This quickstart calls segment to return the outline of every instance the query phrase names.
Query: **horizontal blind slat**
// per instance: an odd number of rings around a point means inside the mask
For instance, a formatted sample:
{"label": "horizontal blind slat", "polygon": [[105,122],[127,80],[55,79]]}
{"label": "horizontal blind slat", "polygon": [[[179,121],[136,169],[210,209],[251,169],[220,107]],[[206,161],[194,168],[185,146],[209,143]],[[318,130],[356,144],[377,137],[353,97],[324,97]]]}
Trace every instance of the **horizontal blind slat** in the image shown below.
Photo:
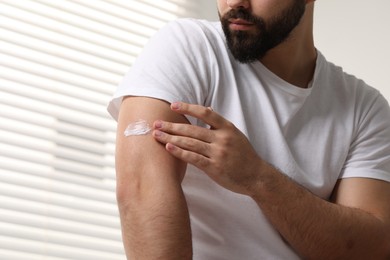
{"label": "horizontal blind slat", "polygon": [[[103,215],[112,216],[118,216],[117,208],[116,205],[111,204],[99,201],[94,201],[86,199],[80,198],[75,197],[71,195],[64,195],[45,190],[39,190],[29,187],[10,184],[0,183],[0,194],[4,196],[12,197],[17,198],[24,199],[28,198],[29,200],[54,205],[61,205],[70,209],[74,209],[87,212],[92,212]],[[50,197],[50,200],[46,199]]]}
{"label": "horizontal blind slat", "polygon": [[178,13],[179,7],[176,5],[171,5],[168,8],[166,5],[162,6],[166,8],[164,8],[158,7],[144,3],[140,1],[132,1],[112,0],[102,0],[108,3],[117,5],[130,11],[134,11],[140,13],[141,13],[146,16],[152,16],[165,22],[167,22],[175,19],[178,18]]}
{"label": "horizontal blind slat", "polygon": [[61,146],[60,144],[67,141],[58,134],[59,143],[51,140],[46,140],[41,138],[37,138],[25,135],[16,134],[12,132],[0,130],[0,142],[9,146],[22,148],[32,152],[39,152],[53,155],[59,158],[63,158],[81,163],[94,165],[98,167],[105,167],[114,169],[114,160],[113,155],[109,156],[106,154],[113,154],[113,146],[108,153],[108,150],[98,146],[92,147],[99,150],[101,154],[93,152],[92,150],[88,151],[87,148],[82,147],[83,144],[89,144],[86,142],[75,142],[75,147],[68,148],[71,144],[66,143]]}
{"label": "horizontal blind slat", "polygon": [[0,53],[0,65],[6,66],[32,74],[38,75],[43,77],[77,86],[88,89],[92,89],[94,87],[99,90],[103,93],[110,94],[112,93],[111,89],[115,84],[114,80],[112,85],[95,79],[75,74],[61,70],[45,65],[36,63],[23,59],[13,56],[8,55],[4,53]]}
{"label": "horizontal blind slat", "polygon": [[22,186],[20,187],[27,186],[34,189],[50,192],[56,194],[67,196],[72,193],[72,197],[75,197],[91,201],[104,202],[104,203],[115,204],[115,193],[109,191],[68,183],[58,181],[53,179],[48,181],[48,179],[37,176],[33,176],[20,173],[12,173],[12,172],[0,169],[0,181],[13,185]]}
{"label": "horizontal blind slat", "polygon": [[88,249],[96,251],[114,253],[121,254],[123,251],[120,241],[116,241],[93,237],[87,237],[82,235],[66,233],[47,229],[42,230],[42,229],[34,227],[17,225],[9,223],[0,222],[0,234],[5,235],[12,237],[29,240],[43,242],[65,246],[71,247],[74,249]]}
{"label": "horizontal blind slat", "polygon": [[[131,32],[149,38],[155,31],[160,26],[164,24],[164,22],[151,14],[142,17],[141,22],[132,15],[137,12],[130,9],[126,12],[121,11],[120,13],[100,7],[93,6],[86,1],[82,2],[77,0],[75,1],[71,0],[63,1],[39,0],[33,0],[36,2],[71,13],[109,26]],[[97,0],[93,2],[99,3]],[[131,1],[135,3],[139,1]]]}
{"label": "horizontal blind slat", "polygon": [[58,32],[49,31],[39,27],[35,26],[6,17],[4,15],[0,17],[0,27],[7,30],[16,32],[20,34],[26,35],[30,37],[49,42],[53,44],[76,50],[100,57],[101,58],[105,58],[109,60],[113,60],[119,63],[124,65],[128,65],[128,61],[134,56],[130,55],[125,52],[119,52],[110,48],[105,47],[101,46],[98,42],[93,43],[87,42],[74,38],[64,35]]}
{"label": "horizontal blind slat", "polygon": [[[43,165],[47,165],[59,171],[68,172],[72,174],[78,174],[83,176],[87,176],[92,178],[105,179],[115,179],[115,173],[111,171],[111,167],[99,167],[94,165],[82,163],[75,161],[70,160],[65,158],[57,157],[53,154],[48,153],[43,151],[34,150],[26,148],[15,146],[9,145],[4,142],[0,149],[0,156],[17,159],[21,161],[37,163]],[[108,168],[110,171],[107,171]]]}
{"label": "horizontal blind slat", "polygon": [[[9,122],[13,122],[19,119],[20,123],[16,123],[15,130],[17,130],[17,126],[21,124],[27,124],[39,127],[45,127],[49,128],[44,131],[47,133],[54,134],[53,129],[60,133],[64,135],[91,141],[101,143],[110,147],[111,151],[114,149],[113,145],[115,141],[115,131],[102,131],[87,127],[71,124],[63,121],[59,121],[55,118],[48,115],[44,115],[34,112],[6,105],[0,105],[0,117],[5,119],[3,124],[0,124],[0,128],[5,130],[12,129],[12,125],[4,125]],[[25,131],[29,131],[26,128]]]}
{"label": "horizontal blind slat", "polygon": [[123,260],[123,253],[122,255],[104,252],[71,247],[55,244],[50,243],[46,241],[43,242],[12,237],[10,236],[4,236],[0,235],[0,243],[2,248],[11,250],[20,251],[26,253],[40,254],[44,256],[64,258],[71,260],[77,259],[78,260],[109,260]]}
{"label": "horizontal blind slat", "polygon": [[139,2],[141,2],[148,5],[153,6],[159,9],[166,10],[166,11],[175,13],[177,16],[186,17],[191,17],[195,14],[194,9],[196,6],[197,2],[182,0],[161,0],[157,1],[153,0],[142,0]]}
{"label": "horizontal blind slat", "polygon": [[22,84],[11,81],[6,81],[0,78],[0,91],[11,93],[20,97],[24,97],[55,106],[57,106],[77,112],[85,112],[93,115],[98,116],[105,118],[108,117],[106,109],[100,105],[81,98],[76,98],[67,96],[53,92],[52,90],[39,88],[29,85]]}
{"label": "horizontal blind slat", "polygon": [[71,73],[75,75],[90,78],[114,85],[120,80],[121,75],[115,74],[102,70],[89,67],[82,64],[76,63],[67,59],[61,58],[56,55],[54,56],[34,51],[28,48],[17,46],[4,42],[0,42],[0,53],[6,54],[6,55],[14,57],[18,59],[22,59],[39,65],[46,66]]}
{"label": "horizontal blind slat", "polygon": [[73,85],[68,84],[36,75],[24,72],[19,70],[4,66],[0,65],[0,90],[8,89],[12,86],[19,86],[20,89],[26,86],[32,87],[36,89],[42,89],[66,96],[78,99],[82,99],[85,102],[91,102],[99,106],[103,109],[105,109],[104,105],[106,104],[109,97],[109,95],[100,92],[97,88],[94,92],[94,90],[87,89]]}
{"label": "horizontal blind slat", "polygon": [[[77,5],[79,10],[81,5],[88,8],[88,13],[94,13],[98,14],[98,19],[101,19],[102,16],[108,16],[117,18],[121,23],[117,25],[123,24],[123,21],[128,21],[137,22],[138,27],[144,27],[141,29],[147,29],[146,32],[150,32],[146,36],[150,37],[154,32],[156,28],[159,28],[164,25],[167,21],[161,20],[158,16],[148,15],[144,15],[137,10],[127,9],[127,10],[111,3],[99,0],[92,2],[88,0],[67,0],[72,2]],[[134,2],[134,5],[137,5],[137,2]],[[47,0],[38,0],[41,1],[49,1]]]}
{"label": "horizontal blind slat", "polygon": [[2,42],[6,42],[13,45],[31,49],[32,50],[49,55],[60,57],[64,59],[86,65],[92,68],[103,70],[110,72],[114,74],[120,75],[127,71],[130,64],[132,64],[135,58],[131,56],[126,62],[126,64],[122,64],[120,61],[116,63],[115,59],[110,58],[106,57],[104,58],[71,48],[69,48],[40,39],[23,34],[19,33],[16,31],[11,31],[0,27],[0,38]]}
{"label": "horizontal blind slat", "polygon": [[15,106],[21,109],[28,111],[36,112],[45,115],[67,122],[71,122],[77,125],[94,128],[103,131],[115,131],[115,126],[114,122],[107,117],[99,117],[86,113],[78,111],[77,112],[64,108],[55,105],[49,104],[35,100],[4,92],[0,90],[0,103],[11,106]]}
{"label": "horizontal blind slat", "polygon": [[[66,35],[72,38],[77,38],[83,41],[95,44],[102,40],[104,41],[99,44],[108,47],[112,44],[113,48],[118,51],[128,52],[136,55],[138,50],[144,45],[150,36],[146,34],[143,38],[138,34],[129,34],[128,31],[120,30],[119,31],[114,28],[102,23],[97,23],[79,16],[72,15],[67,13],[62,10],[48,8],[44,5],[36,6],[36,3],[24,3],[21,1],[9,1],[6,3],[0,4],[2,10],[0,13],[8,17],[46,30],[49,32],[55,32],[61,30],[61,34]],[[136,50],[126,48],[127,43],[133,43]],[[19,5],[18,9],[12,6],[14,5]],[[100,17],[104,16],[104,13],[99,13]],[[110,21],[116,17],[109,17]]]}
{"label": "horizontal blind slat", "polygon": [[0,194],[0,200],[2,203],[2,208],[4,209],[26,213],[45,216],[63,220],[71,221],[83,224],[92,225],[110,228],[114,228],[119,231],[120,224],[117,216],[107,216],[102,214],[86,211],[75,209],[70,209],[64,206],[61,206],[45,203],[45,201],[40,202],[38,201],[17,198]]}
{"label": "horizontal blind slat", "polygon": [[[97,189],[115,192],[116,186],[115,179],[109,179],[93,178],[93,177],[75,174],[70,174],[70,173],[57,170],[50,166],[46,164],[40,164],[36,162],[28,162],[24,160],[19,160],[15,158],[0,156],[0,162],[2,169],[14,172],[16,174],[20,173],[24,174],[28,174],[34,176],[42,177],[51,180],[55,180],[67,183],[81,185],[84,187],[91,187]],[[112,173],[115,169],[107,169]]]}
{"label": "horizontal blind slat", "polygon": [[187,0],[167,1],[134,0],[130,1],[110,0],[0,0],[0,260],[2,256],[18,259],[78,260],[85,259],[125,259],[121,238],[120,225],[115,195],[116,187],[114,161],[116,130],[116,124],[107,113],[106,106],[118,84],[151,36],[168,21],[197,12],[198,4]]}
{"label": "horizontal blind slat", "polygon": [[19,251],[15,251],[3,249],[0,248],[0,259],[7,260],[27,260],[25,259],[32,260],[68,260],[70,259],[54,257],[50,257],[39,254],[26,253]]}
{"label": "horizontal blind slat", "polygon": [[[16,122],[0,116],[3,125],[0,127],[0,131],[5,135],[0,136],[1,141],[10,145],[15,145],[26,148],[35,149],[48,152],[52,148],[37,148],[36,144],[42,142],[49,141],[63,147],[68,147],[70,151],[76,150],[101,157],[106,156],[113,156],[115,148],[113,144],[104,144],[100,142],[95,142],[87,139],[61,134],[61,131],[53,131],[34,125],[28,124],[21,122]],[[31,142],[26,142],[19,138],[24,138],[27,140],[31,139]],[[113,166],[112,162],[108,161],[107,160],[108,166]]]}
{"label": "horizontal blind slat", "polygon": [[4,209],[0,209],[0,222],[13,224],[16,225],[25,226],[42,229],[43,230],[48,230],[65,233],[81,235],[89,237],[94,237],[102,239],[107,239],[112,240],[117,242],[121,242],[121,235],[119,230],[115,228],[110,228],[104,227],[83,223],[60,219],[53,218],[48,216],[36,215],[30,213],[26,213],[18,211],[13,211]]}

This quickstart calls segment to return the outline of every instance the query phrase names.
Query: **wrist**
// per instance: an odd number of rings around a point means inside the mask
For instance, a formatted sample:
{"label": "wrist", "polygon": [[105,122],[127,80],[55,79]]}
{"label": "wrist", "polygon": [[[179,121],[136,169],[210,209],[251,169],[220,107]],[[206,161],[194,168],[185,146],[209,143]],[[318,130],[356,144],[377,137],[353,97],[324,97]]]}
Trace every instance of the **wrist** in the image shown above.
{"label": "wrist", "polygon": [[281,187],[283,180],[283,176],[280,171],[275,168],[275,167],[264,160],[260,159],[258,166],[258,172],[257,177],[253,183],[249,190],[249,196],[253,199],[259,204],[262,204],[264,200],[265,202],[273,197],[275,192],[281,192],[277,190]]}
{"label": "wrist", "polygon": [[266,188],[267,184],[270,180],[269,179],[273,177],[271,176],[270,176],[273,167],[268,163],[262,159],[260,157],[256,165],[256,169],[254,171],[256,172],[255,177],[248,188],[248,195],[254,199],[258,199],[256,198],[262,196],[261,194],[263,193]]}

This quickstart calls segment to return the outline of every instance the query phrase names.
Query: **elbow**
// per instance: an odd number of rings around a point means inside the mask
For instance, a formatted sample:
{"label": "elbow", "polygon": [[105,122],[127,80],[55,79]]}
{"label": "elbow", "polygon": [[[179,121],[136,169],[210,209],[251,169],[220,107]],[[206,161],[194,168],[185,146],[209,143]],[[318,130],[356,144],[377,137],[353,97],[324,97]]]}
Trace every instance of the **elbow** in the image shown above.
{"label": "elbow", "polygon": [[131,209],[139,209],[145,206],[149,206],[154,205],[163,199],[161,198],[167,199],[170,197],[177,195],[182,192],[181,185],[181,181],[173,174],[169,174],[169,172],[164,172],[156,174],[157,170],[153,169],[135,171],[134,169],[123,168],[125,169],[117,170],[116,193],[116,199],[120,211]]}
{"label": "elbow", "polygon": [[128,204],[131,197],[132,197],[129,191],[127,186],[125,185],[119,185],[117,182],[116,191],[116,198],[117,204],[119,208],[120,209],[121,209],[126,205]]}
{"label": "elbow", "polygon": [[140,198],[141,194],[141,181],[137,178],[135,174],[131,172],[123,170],[117,170],[116,193],[116,200],[120,211],[121,211],[132,206],[130,205],[134,203]]}

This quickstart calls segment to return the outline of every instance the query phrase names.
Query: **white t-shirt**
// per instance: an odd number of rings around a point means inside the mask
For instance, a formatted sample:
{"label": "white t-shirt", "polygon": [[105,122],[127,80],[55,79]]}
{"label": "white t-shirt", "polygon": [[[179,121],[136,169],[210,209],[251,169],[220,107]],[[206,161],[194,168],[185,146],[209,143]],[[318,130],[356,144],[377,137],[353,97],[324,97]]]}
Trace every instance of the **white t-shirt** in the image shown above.
{"label": "white t-shirt", "polygon": [[[183,19],[171,23],[154,36],[118,88],[107,110],[117,119],[118,109],[123,96],[129,95],[153,97],[171,102],[181,101],[209,106],[230,121],[246,135],[259,155],[316,195],[328,200],[338,178],[361,177],[372,178],[390,181],[390,110],[387,102],[377,91],[329,62],[319,52],[313,81],[308,89],[299,88],[286,82],[274,74],[259,62],[244,64],[236,62],[227,49],[224,36],[220,24],[190,19]],[[182,185],[190,210],[193,241],[194,259],[204,260],[217,259],[299,259],[271,225],[251,198],[231,192],[219,186],[193,166],[189,166]],[[192,124],[204,125],[193,118],[189,118]]]}

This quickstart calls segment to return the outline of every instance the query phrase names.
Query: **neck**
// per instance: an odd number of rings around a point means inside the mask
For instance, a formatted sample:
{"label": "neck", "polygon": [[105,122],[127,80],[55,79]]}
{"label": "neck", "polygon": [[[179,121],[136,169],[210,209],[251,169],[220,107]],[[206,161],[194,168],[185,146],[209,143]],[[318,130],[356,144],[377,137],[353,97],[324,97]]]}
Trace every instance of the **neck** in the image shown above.
{"label": "neck", "polygon": [[284,80],[298,87],[307,88],[313,77],[315,69],[317,54],[314,44],[313,35],[313,15],[314,3],[307,4],[305,13],[301,20],[299,25],[295,28],[286,41],[269,51],[260,61],[271,71]]}

